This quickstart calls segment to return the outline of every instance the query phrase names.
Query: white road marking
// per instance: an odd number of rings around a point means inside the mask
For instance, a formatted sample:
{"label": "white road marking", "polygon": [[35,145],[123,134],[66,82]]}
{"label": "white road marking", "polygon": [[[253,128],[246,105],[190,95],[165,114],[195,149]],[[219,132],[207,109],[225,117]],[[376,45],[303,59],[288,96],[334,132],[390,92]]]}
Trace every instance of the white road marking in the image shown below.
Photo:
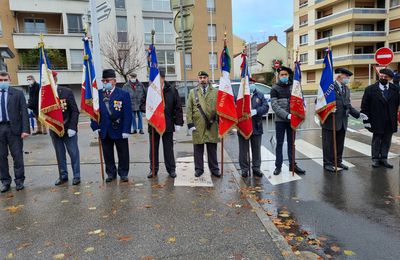
{"label": "white road marking", "polygon": [[211,174],[208,168],[208,165],[205,164],[204,169],[204,173],[201,177],[197,178],[194,175],[195,171],[194,166],[194,157],[177,158],[177,166],[176,170],[177,176],[174,182],[174,186],[179,187],[213,187],[213,183],[212,181]]}
{"label": "white road marking", "polygon": [[[303,154],[314,161],[315,162],[320,165],[323,166],[323,159],[319,159],[323,156],[323,150],[301,139],[297,139],[296,142],[296,150]],[[356,166],[348,162],[343,160],[343,164],[351,168]]]}
{"label": "white road marking", "polygon": [[[348,138],[346,138],[345,141],[345,147],[346,147],[359,153],[369,156],[371,156],[371,145],[368,145],[364,143]],[[396,156],[395,154],[391,153],[389,153],[389,158],[395,158]]]}

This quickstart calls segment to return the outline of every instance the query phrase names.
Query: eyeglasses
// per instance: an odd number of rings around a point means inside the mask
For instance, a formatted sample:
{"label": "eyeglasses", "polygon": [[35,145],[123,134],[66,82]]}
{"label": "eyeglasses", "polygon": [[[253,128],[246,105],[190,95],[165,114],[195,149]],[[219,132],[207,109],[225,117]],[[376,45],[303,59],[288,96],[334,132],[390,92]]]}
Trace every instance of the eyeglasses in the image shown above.
{"label": "eyeglasses", "polygon": [[107,79],[102,79],[101,82],[104,83],[108,83],[114,80],[116,78],[109,78]]}

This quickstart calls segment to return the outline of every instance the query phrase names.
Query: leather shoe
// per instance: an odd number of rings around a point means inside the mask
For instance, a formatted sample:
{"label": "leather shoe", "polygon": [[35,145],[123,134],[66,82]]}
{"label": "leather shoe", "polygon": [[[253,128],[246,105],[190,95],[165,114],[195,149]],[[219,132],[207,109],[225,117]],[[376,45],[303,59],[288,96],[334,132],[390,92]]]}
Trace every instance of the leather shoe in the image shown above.
{"label": "leather shoe", "polygon": [[169,176],[174,179],[174,178],[178,177],[177,176],[175,171],[171,171],[170,173],[169,171]]}
{"label": "leather shoe", "polygon": [[24,184],[22,183],[20,183],[16,185],[16,190],[19,191],[24,189]]}
{"label": "leather shoe", "polygon": [[375,168],[379,168],[380,166],[380,161],[376,159],[373,159],[372,162],[372,167]]}
{"label": "leather shoe", "polygon": [[198,171],[195,172],[195,177],[199,177],[203,175],[204,172]]}
{"label": "leather shoe", "polygon": [[56,186],[58,186],[68,182],[68,179],[59,178],[55,183]]}
{"label": "leather shoe", "polygon": [[76,186],[74,185],[79,185],[81,182],[82,181],[78,178],[74,178],[72,182],[72,185]]}
{"label": "leather shoe", "polygon": [[144,134],[144,131],[142,130],[139,131],[140,134]]}
{"label": "leather shoe", "polygon": [[294,171],[295,173],[299,175],[303,175],[307,172],[306,171],[302,169],[296,165],[295,164]]}
{"label": "leather shoe", "polygon": [[275,175],[279,175],[281,172],[281,168],[277,168],[279,167],[275,168],[274,172],[272,173]]}
{"label": "leather shoe", "polygon": [[117,178],[113,177],[107,177],[106,180],[107,183],[109,183],[115,180]]}
{"label": "leather shoe", "polygon": [[349,170],[349,167],[343,164],[344,163],[340,163],[336,166],[338,166],[338,168],[340,168],[344,170]]}
{"label": "leather shoe", "polygon": [[389,164],[387,160],[388,159],[382,159],[381,162],[384,167],[389,169],[393,169],[393,165]]}
{"label": "leather shoe", "polygon": [[32,134],[33,136],[42,134],[42,132],[41,131],[37,131]]}
{"label": "leather shoe", "polygon": [[[331,165],[327,165],[323,167],[325,168],[324,169],[329,172],[335,173],[336,171],[335,172],[335,167]],[[339,172],[343,169],[338,168],[337,171]]]}
{"label": "leather shoe", "polygon": [[[153,175],[152,171],[150,171],[147,176],[147,178],[151,179],[152,177],[153,179]],[[154,176],[157,177],[157,174],[159,173],[155,172]]]}
{"label": "leather shoe", "polygon": [[131,133],[133,134],[137,134],[137,130],[135,130]]}
{"label": "leather shoe", "polygon": [[262,178],[263,177],[263,173],[261,171],[257,170],[253,170],[253,175],[257,177]]}
{"label": "leather shoe", "polygon": [[1,189],[0,187],[0,192],[3,193],[8,192],[10,189],[10,185],[2,185]]}
{"label": "leather shoe", "polygon": [[243,178],[247,178],[249,174],[248,171],[242,171],[241,175]]}
{"label": "leather shoe", "polygon": [[212,172],[212,175],[215,177],[220,178],[221,177],[221,173],[218,171],[216,172]]}
{"label": "leather shoe", "polygon": [[120,177],[121,182],[128,182],[129,180],[127,176],[124,176]]}

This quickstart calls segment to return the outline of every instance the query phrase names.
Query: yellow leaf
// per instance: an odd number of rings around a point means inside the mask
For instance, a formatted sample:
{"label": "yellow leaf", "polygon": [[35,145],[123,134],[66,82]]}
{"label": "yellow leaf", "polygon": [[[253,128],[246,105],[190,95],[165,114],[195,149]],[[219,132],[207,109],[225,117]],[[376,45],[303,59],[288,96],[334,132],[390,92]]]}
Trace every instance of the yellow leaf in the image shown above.
{"label": "yellow leaf", "polygon": [[90,231],[89,234],[90,235],[100,234],[102,231],[101,229],[97,229],[99,230]]}
{"label": "yellow leaf", "polygon": [[210,217],[214,214],[210,213],[207,213],[206,212],[205,217]]}
{"label": "yellow leaf", "polygon": [[82,193],[80,192],[75,192],[74,195],[80,195]]}
{"label": "yellow leaf", "polygon": [[64,253],[60,253],[60,254],[55,255],[54,254],[53,259],[57,260],[62,259],[64,259],[65,255]]}
{"label": "yellow leaf", "polygon": [[282,213],[284,214],[279,214],[279,216],[285,218],[289,218],[290,216],[288,214]]}
{"label": "yellow leaf", "polygon": [[301,242],[305,239],[302,237],[296,237],[296,240],[300,242]]}
{"label": "yellow leaf", "polygon": [[70,201],[68,200],[62,200],[61,203],[68,203]]}
{"label": "yellow leaf", "polygon": [[12,252],[9,252],[6,257],[6,259],[13,259],[15,256],[16,255]]}
{"label": "yellow leaf", "polygon": [[14,214],[18,212],[23,205],[13,206],[15,205],[7,207],[4,209],[9,212]]}
{"label": "yellow leaf", "polygon": [[84,252],[89,253],[89,252],[93,252],[94,251],[94,247],[89,247],[85,249]]}
{"label": "yellow leaf", "polygon": [[344,250],[344,254],[348,256],[353,256],[357,254],[350,250]]}
{"label": "yellow leaf", "polygon": [[169,237],[167,241],[169,243],[175,243],[176,241],[176,237]]}
{"label": "yellow leaf", "polygon": [[96,207],[89,207],[88,209],[94,211],[92,210],[96,210]]}

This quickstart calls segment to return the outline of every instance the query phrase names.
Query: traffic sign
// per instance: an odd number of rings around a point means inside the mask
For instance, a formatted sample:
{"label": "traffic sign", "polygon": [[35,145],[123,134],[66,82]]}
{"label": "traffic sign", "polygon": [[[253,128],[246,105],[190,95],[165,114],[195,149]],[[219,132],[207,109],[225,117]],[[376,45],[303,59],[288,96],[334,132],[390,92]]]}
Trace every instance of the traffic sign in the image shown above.
{"label": "traffic sign", "polygon": [[193,7],[194,5],[194,0],[172,0],[170,1],[171,5],[171,9],[174,10],[179,10],[181,7],[182,4],[182,8],[186,8]]}
{"label": "traffic sign", "polygon": [[[97,22],[99,23],[103,21],[108,19],[112,9],[108,4],[106,1],[96,6]],[[89,21],[91,21],[91,13],[89,9],[87,12],[87,17],[83,16],[83,18],[84,23],[86,18]]]}
{"label": "traffic sign", "polygon": [[[174,22],[174,27],[177,34],[179,35],[183,32],[190,32],[193,30],[194,24],[194,17],[190,10],[185,10],[184,9],[183,14],[182,16],[180,11],[175,15]],[[183,18],[183,22],[182,24],[182,20]]]}
{"label": "traffic sign", "polygon": [[279,69],[281,67],[281,63],[279,61],[275,61],[274,63],[274,67],[275,69]]}
{"label": "traffic sign", "polygon": [[258,53],[257,44],[256,42],[252,42],[247,45],[247,53],[249,66],[253,66],[257,65],[257,61]]}
{"label": "traffic sign", "polygon": [[375,54],[375,59],[378,64],[382,66],[386,66],[390,64],[393,61],[394,55],[393,51],[389,48],[385,47],[378,49]]}

